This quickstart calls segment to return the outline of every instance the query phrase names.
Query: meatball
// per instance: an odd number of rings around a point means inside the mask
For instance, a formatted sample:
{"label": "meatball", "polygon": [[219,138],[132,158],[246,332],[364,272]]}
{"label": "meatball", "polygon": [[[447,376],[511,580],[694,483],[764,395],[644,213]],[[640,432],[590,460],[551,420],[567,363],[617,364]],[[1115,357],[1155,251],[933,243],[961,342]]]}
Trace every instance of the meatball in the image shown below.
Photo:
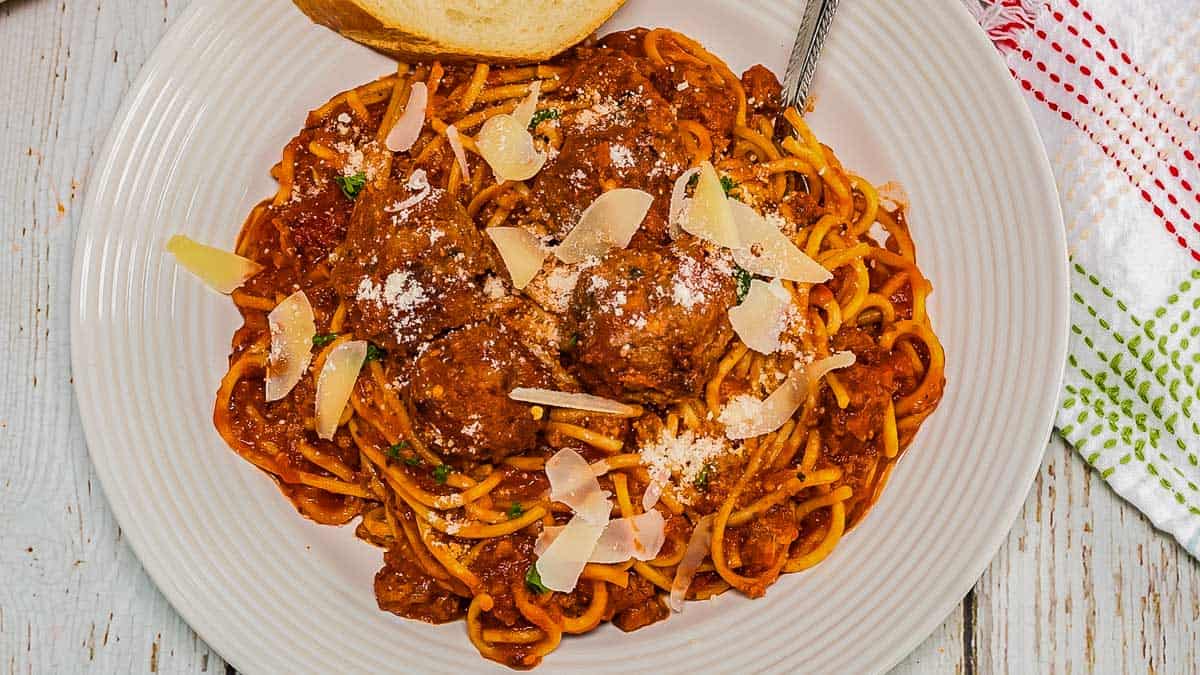
{"label": "meatball", "polygon": [[581,277],[573,293],[565,332],[575,332],[574,344],[565,353],[569,368],[592,394],[664,405],[697,392],[710,374],[734,334],[726,312],[736,301],[736,284],[731,274],[708,260],[698,245],[686,248],[674,247],[661,251],[626,249],[614,251]]}
{"label": "meatball", "polygon": [[346,237],[332,271],[333,285],[349,305],[348,324],[359,337],[367,338],[387,348],[408,352],[421,342],[470,322],[476,317],[482,278],[492,263],[481,236],[460,204],[443,190],[430,186],[423,172],[418,170],[407,183],[393,183],[382,189],[369,189],[359,196]]}
{"label": "meatball", "polygon": [[593,104],[588,108],[565,114],[561,120],[563,144],[532,181],[535,206],[528,217],[558,239],[566,235],[578,221],[581,214],[606,188],[627,186],[644,190],[656,198],[638,234],[638,239],[656,244],[666,240],[668,207],[674,180],[688,167],[689,159],[680,137],[674,112],[669,104],[639,70],[636,58],[624,52],[605,49],[580,50],[582,60],[565,82],[560,95]]}
{"label": "meatball", "polygon": [[515,387],[549,387],[553,380],[551,373],[522,343],[522,337],[503,326],[480,323],[450,333],[430,343],[417,357],[411,377],[410,391],[416,419],[417,432],[446,455],[465,459],[498,461],[506,456],[530,449],[535,445],[541,424],[532,418],[528,405],[511,400],[507,396]]}

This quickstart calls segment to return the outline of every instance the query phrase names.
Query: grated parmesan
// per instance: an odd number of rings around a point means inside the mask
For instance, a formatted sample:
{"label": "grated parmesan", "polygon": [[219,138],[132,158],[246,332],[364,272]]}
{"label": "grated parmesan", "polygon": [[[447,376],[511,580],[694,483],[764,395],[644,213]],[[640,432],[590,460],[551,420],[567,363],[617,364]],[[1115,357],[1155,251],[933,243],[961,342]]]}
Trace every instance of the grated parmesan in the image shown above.
{"label": "grated parmesan", "polygon": [[[669,474],[677,481],[676,485],[690,485],[694,483],[706,465],[726,454],[741,455],[741,448],[730,444],[726,439],[697,435],[691,431],[685,431],[676,436],[671,436],[665,430],[658,440],[641,448],[640,452],[643,463],[653,475],[664,475]],[[687,494],[676,489],[676,498],[686,505],[688,501]]]}

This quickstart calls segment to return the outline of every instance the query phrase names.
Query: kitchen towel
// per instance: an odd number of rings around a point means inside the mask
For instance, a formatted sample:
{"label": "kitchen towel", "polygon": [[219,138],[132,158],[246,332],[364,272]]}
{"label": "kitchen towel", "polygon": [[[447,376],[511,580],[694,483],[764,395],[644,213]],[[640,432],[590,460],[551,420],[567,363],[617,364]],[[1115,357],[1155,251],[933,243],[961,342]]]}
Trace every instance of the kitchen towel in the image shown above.
{"label": "kitchen towel", "polygon": [[1173,535],[1193,556],[1200,557],[1200,0],[1053,0],[1041,3],[1024,0],[964,0],[1001,53],[1036,119],[1056,178],[1065,219],[1070,256],[1071,324],[1068,365],[1055,428],[1115,490],[1145,514],[1158,528]]}

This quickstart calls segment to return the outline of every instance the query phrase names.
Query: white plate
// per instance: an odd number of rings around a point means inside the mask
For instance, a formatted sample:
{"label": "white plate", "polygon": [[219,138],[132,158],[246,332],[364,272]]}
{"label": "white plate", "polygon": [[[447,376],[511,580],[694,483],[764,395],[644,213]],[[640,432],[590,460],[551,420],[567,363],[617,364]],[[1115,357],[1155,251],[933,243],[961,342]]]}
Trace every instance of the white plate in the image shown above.
{"label": "white plate", "polygon": [[[354,539],[350,528],[319,527],[301,519],[268,479],[226,447],[211,425],[212,403],[238,317],[229,300],[206,290],[162,252],[167,236],[180,231],[202,241],[230,245],[251,205],[274,191],[268,170],[311,109],[335,93],[390,71],[388,60],[309,24],[286,0],[196,0],[157,48],[130,94],[92,179],[75,255],[72,356],[77,395],[93,459],[123,531],[161,590],[199,634],[237,668],[251,672],[463,671],[500,668],[479,658],[460,623],[435,628],[378,611],[371,588],[381,553]],[[785,577],[757,602],[730,593],[630,635],[609,627],[565,643],[545,661],[542,672],[625,669],[683,673],[705,667],[731,671],[867,672],[888,669],[925,638],[964,595],[990,560],[1023,502],[1047,440],[1065,356],[1067,283],[1065,243],[1055,187],[1032,120],[1000,59],[958,2],[844,0],[819,70],[814,128],[847,164],[876,182],[897,179],[907,188],[920,263],[935,286],[930,311],[948,357],[946,397],[897,469],[879,505],[822,566]],[[803,0],[657,2],[634,0],[607,26],[668,25],[696,37],[738,70],[760,61],[781,73]]]}

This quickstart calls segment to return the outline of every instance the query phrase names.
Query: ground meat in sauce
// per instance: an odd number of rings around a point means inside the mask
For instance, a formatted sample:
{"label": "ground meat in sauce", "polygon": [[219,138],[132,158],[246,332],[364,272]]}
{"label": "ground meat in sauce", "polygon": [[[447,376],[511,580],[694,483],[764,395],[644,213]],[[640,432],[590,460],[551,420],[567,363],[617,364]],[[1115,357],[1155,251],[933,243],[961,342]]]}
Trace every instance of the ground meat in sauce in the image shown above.
{"label": "ground meat in sauce", "polygon": [[839,407],[830,388],[823,389],[822,401],[826,429],[822,436],[828,443],[827,455],[835,460],[865,453],[875,453],[882,450],[875,435],[882,426],[887,404],[896,392],[911,389],[917,382],[910,363],[901,354],[884,352],[869,333],[860,329],[843,328],[833,339],[833,348],[838,351],[852,351],[857,355],[856,364],[837,373],[850,397],[845,409]]}
{"label": "ground meat in sauce", "polygon": [[709,376],[733,335],[726,311],[736,303],[736,281],[712,265],[699,246],[675,247],[665,251],[614,250],[577,283],[571,302],[566,328],[578,338],[565,355],[569,367],[591,393],[634,401],[665,404],[696,393]]}
{"label": "ground meat in sauce", "polygon": [[552,383],[551,373],[521,344],[521,337],[504,327],[481,323],[451,333],[429,344],[416,360],[411,379],[411,395],[418,431],[445,456],[498,461],[509,455],[535,448],[541,423],[532,418],[529,405],[511,400],[508,395],[515,387],[546,387]]}
{"label": "ground meat in sauce", "polygon": [[376,575],[374,584],[377,601],[380,609],[408,618],[438,624],[457,620],[465,616],[466,600],[442,587],[420,567],[406,540],[402,538],[395,541],[392,547],[384,554],[384,565]]}
{"label": "ground meat in sauce", "polygon": [[481,297],[481,278],[492,264],[479,232],[461,205],[444,191],[415,178],[407,183],[391,183],[385,188],[369,188],[359,195],[344,244],[332,270],[333,282],[350,307],[350,322],[358,336],[366,337],[389,349],[410,350],[421,342],[477,319]]}

